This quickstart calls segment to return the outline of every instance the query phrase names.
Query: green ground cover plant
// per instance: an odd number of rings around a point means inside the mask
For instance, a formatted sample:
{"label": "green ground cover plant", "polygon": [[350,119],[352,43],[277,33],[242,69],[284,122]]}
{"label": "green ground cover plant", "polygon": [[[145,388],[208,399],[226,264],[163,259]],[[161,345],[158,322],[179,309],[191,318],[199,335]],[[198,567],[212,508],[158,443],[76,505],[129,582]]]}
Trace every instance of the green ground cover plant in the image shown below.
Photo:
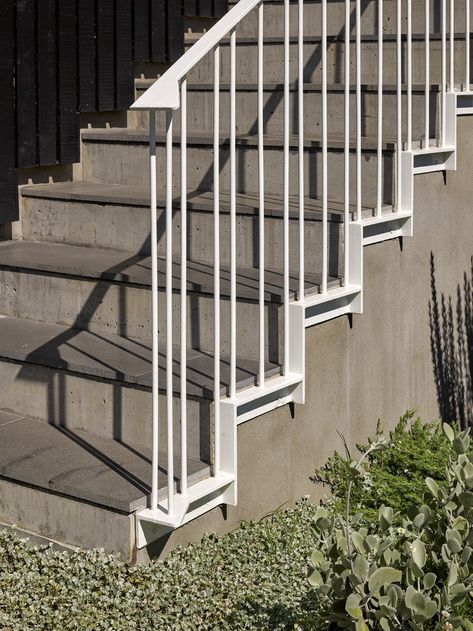
{"label": "green ground cover plant", "polygon": [[[0,629],[8,631],[22,631],[27,629],[162,630],[182,631],[231,630],[301,630],[324,631],[328,628],[326,609],[317,588],[308,581],[311,554],[320,546],[320,507],[305,499],[292,508],[280,510],[260,521],[242,524],[241,528],[221,537],[209,534],[199,543],[175,551],[165,562],[157,562],[148,567],[131,567],[98,551],[68,554],[31,546],[8,532],[0,532]],[[330,485],[331,497],[323,506],[330,514],[346,514],[346,499],[349,483],[352,487],[349,515],[361,514],[350,527],[357,530],[380,524],[380,506],[393,508],[382,519],[391,519],[393,528],[403,528],[398,513],[406,514],[412,504],[423,505],[425,497],[425,477],[448,489],[447,470],[449,460],[455,452],[447,435],[436,424],[425,424],[408,413],[391,434],[383,439],[384,449],[371,451],[365,456],[363,476],[353,476],[352,455],[334,456],[323,469],[316,472],[315,478]],[[445,622],[457,617],[470,615],[470,602],[467,597]],[[422,540],[426,534],[416,531],[416,538],[402,541]],[[426,574],[432,570],[426,565],[422,571]],[[365,454],[371,447],[361,446]]]}

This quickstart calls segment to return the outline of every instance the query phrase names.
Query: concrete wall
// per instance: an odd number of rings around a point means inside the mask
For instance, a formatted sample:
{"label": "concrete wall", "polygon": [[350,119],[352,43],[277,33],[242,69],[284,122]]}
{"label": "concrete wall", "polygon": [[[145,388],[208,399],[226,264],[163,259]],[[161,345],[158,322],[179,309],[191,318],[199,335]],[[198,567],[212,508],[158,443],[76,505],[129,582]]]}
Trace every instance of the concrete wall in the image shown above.
{"label": "concrete wall", "polygon": [[[287,406],[240,426],[238,439],[239,461],[239,505],[224,512],[218,508],[138,554],[139,560],[145,561],[149,556],[164,556],[176,545],[200,539],[205,532],[214,531],[222,533],[237,527],[241,520],[259,518],[286,502],[292,503],[306,493],[317,499],[324,492],[308,480],[315,467],[322,465],[333,451],[343,449],[337,431],[342,433],[352,445],[374,433],[377,419],[382,418],[388,430],[407,409],[415,408],[422,417],[431,420],[439,417],[438,393],[432,360],[429,303],[431,299],[431,254],[435,263],[435,281],[439,299],[442,292],[456,304],[458,284],[463,287],[464,273],[470,274],[473,251],[473,181],[471,175],[473,160],[473,116],[458,119],[458,171],[415,176],[415,237],[401,244],[396,240],[365,247],[365,310],[363,316],[355,316],[352,328],[347,317],[340,318],[307,330],[307,398],[305,406],[297,406],[294,420]],[[444,385],[443,399],[453,396]],[[442,410],[447,417],[450,409],[443,403]],[[464,393],[471,398],[471,391]],[[442,358],[443,366],[448,359]]]}

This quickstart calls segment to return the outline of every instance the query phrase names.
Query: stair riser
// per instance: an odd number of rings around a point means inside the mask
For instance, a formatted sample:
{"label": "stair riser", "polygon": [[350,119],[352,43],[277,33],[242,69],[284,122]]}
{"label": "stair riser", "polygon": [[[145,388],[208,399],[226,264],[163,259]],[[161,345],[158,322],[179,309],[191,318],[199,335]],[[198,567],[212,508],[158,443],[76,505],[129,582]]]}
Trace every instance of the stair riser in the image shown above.
{"label": "stair riser", "polygon": [[150,213],[149,207],[141,207],[103,204],[23,197],[21,218],[22,236],[26,240],[67,244],[119,250],[135,253],[140,252],[149,253]]}
{"label": "stair riser", "polygon": [[[121,283],[94,282],[85,279],[67,278],[0,270],[0,286],[5,287],[8,294],[1,299],[0,312],[4,315],[87,329],[98,334],[113,334],[145,340],[151,339],[151,293],[149,288],[142,288]],[[214,301],[212,295],[189,294],[187,300],[188,346],[211,352],[214,347]],[[237,336],[240,356],[257,359],[258,339],[258,304],[253,301],[239,300],[237,304]],[[267,338],[267,359],[277,362],[280,333],[277,323],[279,307],[265,305],[266,330],[271,329],[271,333]],[[223,353],[230,353],[230,301],[222,298],[221,305],[222,334],[221,347]],[[173,342],[179,344],[180,328],[180,295],[173,292]],[[166,338],[166,304],[164,291],[160,291],[159,304],[160,341],[164,342]],[[58,298],[51,301],[51,295]]]}
{"label": "stair riser", "polygon": [[[214,123],[213,118],[213,91],[188,91],[188,127],[194,131],[212,132]],[[258,96],[256,91],[239,91],[237,95],[237,133],[258,133],[257,103]],[[264,92],[265,123],[264,128],[266,133],[282,133],[284,122],[284,93],[280,90]],[[343,92],[329,92],[327,105],[329,133],[344,133],[344,104],[345,98]],[[376,91],[362,93],[362,119],[363,133],[368,136],[377,136],[377,127],[378,97]],[[311,91],[305,93],[304,104],[304,114],[305,126],[309,132],[321,126],[322,114],[322,101],[320,92]],[[393,123],[397,116],[397,96],[394,91],[386,92],[383,98],[383,134],[392,137]],[[413,113],[413,138],[420,140],[424,135],[424,118],[425,96],[423,92],[415,92],[412,99]],[[230,100],[228,91],[221,91],[221,130],[228,133],[230,127]],[[290,108],[291,133],[298,134],[298,98],[296,93],[292,90]],[[130,112],[130,125],[139,128],[148,128],[148,114],[144,112]],[[431,93],[430,98],[430,137],[434,137],[436,129],[437,94]],[[350,101],[350,132],[353,136],[356,131],[356,95],[352,91]],[[402,103],[403,109],[407,108],[407,97],[403,94]],[[404,116],[403,133],[407,134],[407,120]],[[159,133],[164,128],[160,118],[157,128]],[[180,130],[180,119],[176,116],[176,127]]]}
{"label": "stair riser", "polygon": [[[0,403],[3,408],[21,410],[21,414],[61,425],[72,430],[82,430],[107,438],[114,438],[126,444],[149,449],[152,440],[151,407],[151,392],[130,387],[119,383],[87,378],[83,376],[38,365],[26,364],[21,365],[0,359]],[[189,457],[209,458],[211,401],[203,399],[188,399],[187,407],[188,419],[188,441]],[[173,402],[175,445],[179,447],[180,417],[180,399],[175,395]],[[166,397],[160,393],[159,404],[161,441],[166,439]]]}
{"label": "stair riser", "polygon": [[[129,184],[148,186],[148,146],[143,143],[85,142],[83,152],[84,179],[92,181]],[[211,190],[213,183],[213,153],[209,146],[201,145],[188,147],[188,184],[191,189]],[[237,182],[238,190],[244,192],[258,192],[258,155],[257,146],[239,147],[237,162],[238,167]],[[278,194],[282,193],[283,185],[284,154],[282,148],[268,146],[265,150],[265,184],[267,192]],[[319,148],[305,149],[305,195],[313,197],[320,197],[322,192],[322,156]],[[338,149],[329,151],[328,160],[328,184],[329,198],[343,200],[344,152]],[[377,166],[376,153],[372,151],[365,151],[362,160],[362,179],[363,203],[370,205],[376,201],[376,176]],[[384,178],[384,203],[390,203],[392,196],[392,154],[387,154],[383,158]],[[230,190],[228,146],[223,146],[220,153],[221,169],[220,181],[222,189]],[[297,194],[298,151],[291,147],[289,159],[291,194]],[[163,196],[165,153],[161,145],[158,149],[158,191]],[[352,150],[350,154],[350,165],[352,176],[350,184],[351,201],[355,202],[355,154]],[[176,149],[174,153],[173,173],[179,173],[179,153]],[[179,178],[175,178],[175,193],[178,194]]]}
{"label": "stair riser", "polygon": [[[149,229],[149,208],[143,207],[109,206],[28,198],[24,198],[22,218],[23,239],[113,249],[126,251],[124,261],[130,253],[150,254]],[[213,231],[213,213],[189,210],[188,215],[188,259],[213,263],[211,242]],[[237,218],[237,264],[246,267],[258,266],[258,217],[239,214]],[[283,246],[274,248],[274,244],[282,244],[283,236],[282,217],[265,217],[265,248],[267,268],[278,269],[282,264],[281,254]],[[311,272],[321,269],[321,253],[322,225],[320,220],[305,220],[306,253],[306,271]],[[220,221],[220,238],[221,258],[222,264],[230,264],[230,219],[228,213],[222,213]],[[333,275],[336,275],[336,253],[341,256],[343,226],[336,220],[329,222],[329,244],[335,253],[332,258]],[[298,269],[299,225],[296,213],[291,213],[290,226],[290,266],[292,270]],[[179,209],[173,212],[173,252],[175,257],[180,255],[180,230],[181,218]],[[159,253],[165,255],[165,241],[163,233],[159,240]],[[165,221],[164,212],[160,209],[158,222]],[[47,222],[48,231],[43,231],[42,227]]]}
{"label": "stair riser", "polygon": [[[264,4],[264,32],[266,37],[275,36],[282,36],[284,23],[284,8],[281,2],[277,3],[269,2]],[[345,2],[328,2],[327,13],[327,30],[329,34],[337,34],[343,32],[345,27]],[[321,20],[321,3],[304,2],[304,31],[306,35],[313,35],[320,34]],[[378,15],[378,2],[372,1],[362,7],[362,32],[372,34],[377,33]],[[255,10],[241,24],[238,29],[238,37],[257,37],[258,14]],[[396,22],[396,2],[383,2],[384,33],[393,33]],[[412,28],[414,33],[423,32],[425,27],[424,4],[420,2],[412,4]],[[464,3],[456,3],[455,10],[456,31],[461,32],[464,28]],[[298,4],[290,4],[291,34],[295,35],[298,31]],[[430,17],[431,31],[435,28],[440,29],[437,3],[430,3]],[[407,17],[403,6],[402,24],[404,32],[406,32]],[[355,7],[352,2],[351,8],[352,24],[354,24],[355,16]]]}
{"label": "stair riser", "polygon": [[[258,48],[256,44],[241,43],[238,48],[237,55],[236,79],[238,83],[256,83],[258,75]],[[282,42],[264,44],[264,81],[268,83],[282,83],[284,79],[284,46]],[[319,42],[306,42],[304,46],[304,82],[321,82],[321,48]],[[344,42],[329,43],[327,54],[327,79],[329,83],[343,82],[344,72]],[[362,46],[362,63],[361,82],[370,84],[377,83],[377,41],[363,41]],[[424,82],[425,54],[424,41],[412,41],[412,79],[414,83]],[[396,83],[396,41],[386,41],[384,47],[384,82],[388,84]],[[189,73],[189,81],[209,83],[213,82],[213,63],[211,57],[207,57]],[[439,83],[441,75],[441,42],[433,39],[430,44],[431,52],[431,83]],[[464,40],[456,42],[455,51],[456,81],[464,82]],[[228,82],[230,77],[229,46],[221,46],[221,81]],[[298,55],[297,44],[291,44],[290,49],[291,68],[290,73],[291,82],[297,81],[298,75]],[[355,81],[355,44],[351,43],[350,50],[351,83]],[[403,60],[406,60],[407,43],[402,42]]]}

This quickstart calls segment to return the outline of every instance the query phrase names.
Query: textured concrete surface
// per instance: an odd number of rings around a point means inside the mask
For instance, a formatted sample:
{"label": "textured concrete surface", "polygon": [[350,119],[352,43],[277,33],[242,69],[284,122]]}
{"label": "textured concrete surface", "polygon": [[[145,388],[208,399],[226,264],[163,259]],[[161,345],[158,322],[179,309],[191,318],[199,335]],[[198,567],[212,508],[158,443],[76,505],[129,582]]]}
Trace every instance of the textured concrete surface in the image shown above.
{"label": "textured concrete surface", "polygon": [[22,417],[22,416],[13,412],[9,412],[1,410],[0,413],[0,427],[14,422],[24,417]]}
{"label": "textured concrete surface", "polygon": [[[148,182],[148,168],[149,152],[146,135],[142,130],[92,130],[83,132],[83,169],[84,179],[97,182],[131,184],[146,186]],[[188,186],[193,189],[211,189],[213,184],[213,139],[207,134],[194,134],[188,138]],[[237,188],[249,192],[258,192],[258,158],[257,135],[238,136],[237,143],[240,158],[237,173]],[[314,197],[321,197],[322,183],[322,166],[321,135],[314,126],[315,131],[307,138],[304,150],[305,194]],[[265,182],[268,191],[281,195],[283,189],[281,176],[284,164],[283,139],[282,134],[265,136]],[[377,168],[375,139],[366,137],[363,141],[363,166],[362,175],[365,204],[372,207],[376,199],[376,178]],[[340,133],[329,137],[328,158],[329,162],[328,185],[335,199],[339,195],[342,182],[340,175],[344,169],[343,138]],[[383,154],[383,163],[385,186],[385,203],[392,203],[389,192],[393,181],[392,162],[394,144],[385,139],[386,149]],[[227,142],[221,149],[220,155],[221,159],[220,180],[222,190],[230,190],[229,146]],[[162,196],[165,179],[165,149],[160,136],[157,147],[158,194]],[[291,136],[289,158],[290,173],[297,173],[298,163],[298,149],[296,136]],[[180,167],[179,152],[173,151],[173,172],[178,173]],[[298,178],[290,178],[290,194],[297,194]],[[350,168],[355,169],[355,151],[350,151]],[[351,200],[355,200],[354,180],[351,187]],[[179,189],[179,181],[174,179],[176,195]]]}
{"label": "textured concrete surface", "polygon": [[84,502],[72,500],[63,496],[45,492],[29,486],[13,483],[7,480],[0,480],[0,515],[3,524],[14,525],[18,528],[35,534],[58,543],[87,548],[101,547],[108,552],[113,552],[125,559],[134,559],[135,528],[133,516],[110,510]]}
{"label": "textured concrete surface", "polygon": [[[0,426],[0,478],[48,491],[128,514],[146,506],[149,497],[151,481],[151,451],[111,439],[107,439],[82,431],[72,431],[60,426],[54,426],[41,421],[28,418],[21,419]],[[194,458],[189,458],[188,465],[191,483],[208,476],[209,465]],[[167,494],[166,459],[162,453],[159,484],[164,498]],[[175,457],[176,484],[179,479],[180,455],[177,450]]]}
{"label": "textured concrete surface", "polygon": [[[0,245],[0,269],[6,269],[27,272],[49,272],[62,276],[69,276],[109,280],[147,286],[151,286],[151,258],[146,256],[126,254],[122,252],[97,248],[88,248],[59,244],[47,244],[25,241],[10,241]],[[213,266],[202,262],[189,261],[187,267],[187,291],[213,295]],[[237,299],[258,300],[259,270],[255,268],[241,268],[237,269]],[[284,290],[283,272],[265,269],[265,301],[282,303]],[[220,277],[222,298],[230,296],[230,266],[222,265]],[[306,277],[306,294],[318,293],[320,289],[321,277],[319,273],[309,273]],[[174,260],[172,270],[172,291],[179,291],[181,287],[181,265],[179,260]],[[160,288],[166,287],[166,259],[158,258],[158,282]],[[290,294],[291,300],[296,295],[299,280],[294,273],[290,277]],[[332,278],[330,282],[337,282]]]}
{"label": "textured concrete surface", "polygon": [[[148,255],[150,250],[149,196],[145,185],[138,186],[83,182],[53,184],[22,189],[22,233],[24,239],[50,243],[64,243],[92,248],[112,249]],[[191,260],[212,263],[212,250],[208,243],[208,235],[213,229],[213,195],[211,191],[189,191],[187,256]],[[256,266],[255,249],[258,242],[258,195],[240,193],[237,197],[237,217],[238,265],[247,268]],[[265,197],[265,248],[267,269],[282,269],[282,248],[273,246],[283,241],[282,221],[283,197],[275,191]],[[311,275],[321,269],[321,248],[313,246],[322,242],[321,200],[306,198],[305,203],[306,272]],[[338,264],[341,257],[342,239],[341,217],[343,213],[343,203],[329,200],[329,248],[331,273],[336,276],[340,271]],[[230,261],[230,194],[223,189],[220,194],[221,209],[220,242],[222,265],[228,265]],[[291,269],[298,269],[298,226],[299,206],[298,199],[290,198],[289,217]],[[173,224],[173,252],[175,257],[179,257],[181,242],[181,218],[179,196],[174,199]],[[158,210],[158,254],[165,255],[164,227],[166,222],[162,206]],[[363,213],[372,214],[372,209],[365,207]]]}
{"label": "textured concrete surface", "polygon": [[[72,329],[58,325],[40,323],[16,318],[0,317],[0,358],[32,363],[103,379],[122,381],[135,385],[149,388],[151,384],[151,343],[115,336],[98,335],[85,330]],[[213,398],[213,355],[189,349],[187,368],[188,391],[189,397]],[[258,369],[257,361],[239,357],[237,368],[237,386],[242,388],[255,383]],[[227,392],[230,380],[230,361],[224,355],[221,359],[221,372],[222,394]],[[180,383],[180,357],[178,348],[174,346],[173,359],[174,391],[179,393]],[[165,369],[166,361],[164,348],[160,352],[160,384],[165,384]],[[269,376],[280,373],[279,366],[267,362],[265,373]]]}

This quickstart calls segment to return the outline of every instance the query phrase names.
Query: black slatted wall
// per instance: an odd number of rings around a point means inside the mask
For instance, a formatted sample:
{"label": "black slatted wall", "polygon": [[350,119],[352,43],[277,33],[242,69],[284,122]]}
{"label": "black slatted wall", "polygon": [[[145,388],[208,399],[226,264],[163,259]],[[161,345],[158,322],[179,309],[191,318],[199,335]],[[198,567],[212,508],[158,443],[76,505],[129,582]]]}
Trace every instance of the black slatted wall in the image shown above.
{"label": "black slatted wall", "polygon": [[184,16],[221,17],[228,8],[228,0],[0,0],[0,139],[0,223],[18,219],[16,176],[15,169],[77,162],[79,158],[79,113],[122,110],[128,108],[134,97],[133,60],[152,62],[172,62],[182,54],[184,49]]}
{"label": "black slatted wall", "polygon": [[3,0],[0,4],[0,132],[1,141],[0,148],[0,220],[3,216],[6,222],[17,218],[17,193],[15,167],[16,163],[15,112],[14,104],[15,100],[14,69],[15,64],[14,5],[13,0]]}

